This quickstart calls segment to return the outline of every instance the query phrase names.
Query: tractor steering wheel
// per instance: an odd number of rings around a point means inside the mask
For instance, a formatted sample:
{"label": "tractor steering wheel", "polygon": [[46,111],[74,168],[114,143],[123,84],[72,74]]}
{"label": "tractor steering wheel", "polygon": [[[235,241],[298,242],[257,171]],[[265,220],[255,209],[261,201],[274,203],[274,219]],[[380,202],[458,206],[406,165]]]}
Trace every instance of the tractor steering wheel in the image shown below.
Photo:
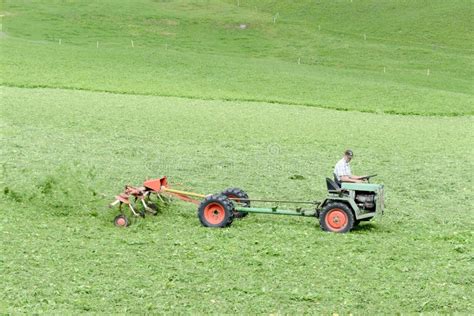
{"label": "tractor steering wheel", "polygon": [[377,174],[372,174],[374,175],[369,175],[362,177],[362,180],[367,180],[367,182],[370,182],[370,178],[377,176]]}

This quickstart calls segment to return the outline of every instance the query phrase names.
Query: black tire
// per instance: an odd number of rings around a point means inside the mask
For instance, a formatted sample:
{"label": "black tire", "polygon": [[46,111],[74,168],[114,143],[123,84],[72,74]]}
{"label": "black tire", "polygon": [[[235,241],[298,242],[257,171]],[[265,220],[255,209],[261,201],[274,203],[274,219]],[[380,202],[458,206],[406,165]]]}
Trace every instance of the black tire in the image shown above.
{"label": "black tire", "polygon": [[351,209],[345,204],[340,202],[332,202],[324,206],[320,214],[319,220],[321,229],[325,231],[330,232],[345,233],[350,231],[354,226],[355,219]]}
{"label": "black tire", "polygon": [[233,220],[233,205],[231,201],[224,195],[212,195],[206,197],[199,206],[198,211],[198,216],[200,221],[203,226],[208,227],[226,227],[231,225]]}
{"label": "black tire", "polygon": [[[229,188],[220,193],[230,198],[238,198],[234,200],[231,201],[235,201],[240,204],[244,207],[250,207],[250,203],[248,194],[246,192],[239,188]],[[248,215],[248,212],[234,211],[233,210],[234,218],[242,218]]]}
{"label": "black tire", "polygon": [[126,215],[120,214],[114,218],[114,224],[116,227],[120,227],[122,228],[127,227],[131,224],[130,223]]}

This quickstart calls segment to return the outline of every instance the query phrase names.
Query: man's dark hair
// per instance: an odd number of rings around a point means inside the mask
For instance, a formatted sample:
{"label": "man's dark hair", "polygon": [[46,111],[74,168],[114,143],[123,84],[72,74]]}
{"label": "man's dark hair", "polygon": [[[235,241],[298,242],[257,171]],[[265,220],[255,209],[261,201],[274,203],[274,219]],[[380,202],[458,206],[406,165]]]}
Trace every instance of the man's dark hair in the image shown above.
{"label": "man's dark hair", "polygon": [[345,155],[350,156],[351,156],[352,158],[353,154],[352,150],[348,149],[345,151]]}

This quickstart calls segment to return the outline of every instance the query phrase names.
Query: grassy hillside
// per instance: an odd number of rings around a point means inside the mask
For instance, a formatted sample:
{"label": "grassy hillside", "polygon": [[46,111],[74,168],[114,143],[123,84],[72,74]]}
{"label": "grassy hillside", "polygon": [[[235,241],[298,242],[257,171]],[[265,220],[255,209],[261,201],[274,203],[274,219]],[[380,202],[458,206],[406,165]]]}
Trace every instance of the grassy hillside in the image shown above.
{"label": "grassy hillside", "polygon": [[[474,222],[472,192],[474,120],[472,22],[472,1],[447,1],[435,0],[361,1],[179,0],[27,1],[2,0],[0,4],[0,238],[2,246],[1,265],[0,313],[113,314],[179,313],[318,314],[474,313],[472,265]],[[274,198],[318,200],[326,195],[325,180],[346,147],[354,149],[353,173],[380,175],[373,180],[386,186],[386,215],[362,224],[349,234],[322,233],[315,219],[279,216],[251,215],[226,229],[206,229],[199,224],[195,206],[176,201],[156,217],[135,220],[127,230],[114,228],[112,221],[117,211],[106,207],[127,183],[137,185],[149,177],[167,175],[178,188],[211,194],[232,186],[243,187],[252,198]]]}
{"label": "grassy hillside", "polygon": [[[471,177],[459,178],[472,168],[472,159],[466,153],[474,133],[472,117],[433,118],[353,113],[285,105],[189,100],[148,96],[130,96],[62,90],[2,88],[2,169],[1,220],[2,256],[2,312],[129,313],[185,312],[210,313],[308,313],[371,314],[401,312],[472,312],[472,245]],[[356,154],[352,168],[359,173],[379,172],[378,182],[385,183],[388,194],[386,214],[346,235],[328,234],[321,231],[315,219],[258,215],[251,215],[226,229],[207,229],[200,226],[194,206],[177,202],[157,216],[137,221],[127,230],[117,230],[111,222],[116,212],[105,207],[126,183],[138,184],[145,178],[167,174],[179,187],[205,193],[216,192],[230,186],[241,186],[253,197],[319,199],[325,195],[324,177],[330,175],[333,166],[346,146],[352,146]],[[336,124],[351,125],[349,133],[333,133]],[[459,126],[463,126],[464,137],[459,137]]]}
{"label": "grassy hillside", "polygon": [[1,85],[35,87],[58,87],[128,93],[180,96],[208,99],[248,100],[302,104],[333,108],[373,112],[454,115],[474,113],[472,81],[472,4],[468,1],[302,1],[296,3],[271,1],[142,1],[118,1],[28,2],[3,1],[1,10],[3,32],[0,40],[2,57],[0,63],[2,71]]}

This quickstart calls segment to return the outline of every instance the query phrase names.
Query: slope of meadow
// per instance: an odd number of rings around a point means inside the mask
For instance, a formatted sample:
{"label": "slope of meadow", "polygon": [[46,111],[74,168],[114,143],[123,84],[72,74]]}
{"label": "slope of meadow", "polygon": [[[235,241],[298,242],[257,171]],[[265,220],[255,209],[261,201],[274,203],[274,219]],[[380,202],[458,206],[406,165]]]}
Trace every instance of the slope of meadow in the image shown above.
{"label": "slope of meadow", "polygon": [[472,95],[472,10],[470,1],[300,1],[296,3],[268,1],[141,1],[60,2],[34,1],[28,2],[4,1],[2,7],[1,68],[3,85],[34,87],[53,87],[211,99],[251,100],[312,105],[323,107],[373,112],[451,115],[472,114],[474,107]]}

